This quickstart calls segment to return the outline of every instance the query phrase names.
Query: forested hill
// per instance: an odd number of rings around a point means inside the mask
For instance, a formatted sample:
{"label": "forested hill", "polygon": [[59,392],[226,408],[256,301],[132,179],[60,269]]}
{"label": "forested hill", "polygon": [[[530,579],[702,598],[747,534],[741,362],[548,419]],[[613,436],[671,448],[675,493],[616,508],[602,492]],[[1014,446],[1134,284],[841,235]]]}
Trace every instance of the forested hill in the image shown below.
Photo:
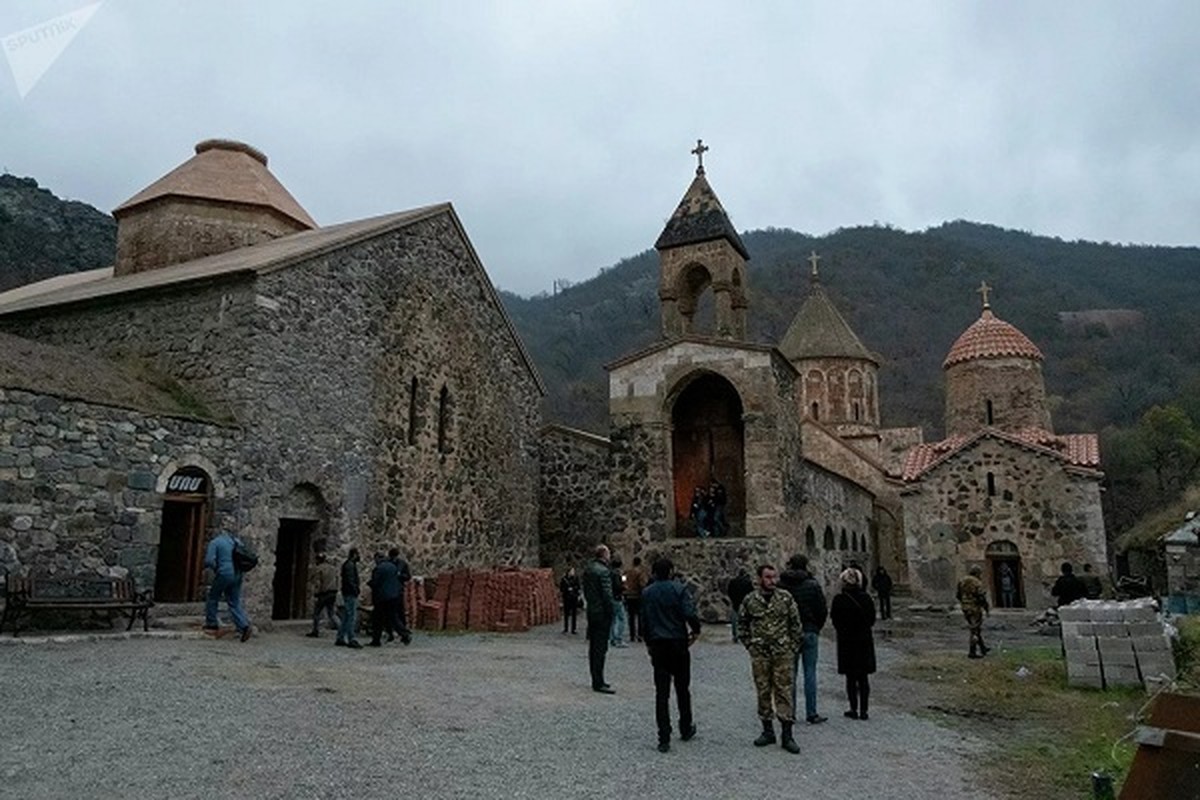
{"label": "forested hill", "polygon": [[0,291],[68,272],[104,267],[112,264],[116,247],[116,224],[112,217],[82,202],[60,200],[33,179],[1,174],[0,179]]}
{"label": "forested hill", "polygon": [[[881,355],[881,402],[885,425],[923,425],[927,439],[941,434],[943,405],[941,362],[955,338],[980,315],[979,284],[985,280],[994,289],[990,298],[995,315],[1019,327],[1041,348],[1056,430],[1061,432],[1098,431],[1109,425],[1130,426],[1153,404],[1173,401],[1187,384],[1200,378],[1200,249],[1072,242],[958,220],[916,234],[878,226],[841,229],[820,238],[780,229],[751,231],[742,236],[750,253],[748,326],[751,340],[777,343],[809,288],[807,256],[814,249],[821,255],[821,282],[865,345]],[[658,339],[657,253],[646,250],[552,296],[523,298],[504,292],[504,300],[547,385],[546,419],[605,432],[607,381],[602,365]]]}

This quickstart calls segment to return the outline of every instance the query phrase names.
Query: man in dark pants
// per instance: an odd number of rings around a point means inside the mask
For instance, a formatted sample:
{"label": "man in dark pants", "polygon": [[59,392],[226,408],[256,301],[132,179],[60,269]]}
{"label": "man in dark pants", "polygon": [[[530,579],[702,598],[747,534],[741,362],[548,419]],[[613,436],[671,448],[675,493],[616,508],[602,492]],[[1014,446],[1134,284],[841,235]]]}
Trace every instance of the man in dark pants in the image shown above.
{"label": "man in dark pants", "polygon": [[891,618],[891,596],[893,588],[893,580],[885,568],[880,564],[872,578],[871,586],[876,591],[879,601],[880,619],[886,620]]}
{"label": "man in dark pants", "polygon": [[[381,646],[381,636],[386,626],[390,642],[393,638],[397,620],[397,604],[402,603],[402,584],[399,566],[396,564],[400,553],[396,547],[389,550],[389,557],[377,562],[369,582],[372,592],[373,607],[372,620],[372,639],[368,645],[375,647]],[[411,640],[407,630],[402,624],[398,632],[405,644]]]}
{"label": "man in dark pants", "polygon": [[669,702],[671,685],[674,680],[681,739],[687,741],[694,737],[696,729],[693,719],[690,689],[690,658],[689,647],[699,635],[701,626],[691,596],[683,585],[671,579],[673,564],[669,559],[661,558],[652,566],[653,582],[643,590],[640,612],[642,633],[652,662],[655,688],[655,704],[659,752],[669,752],[671,732]]}
{"label": "man in dark pants", "polygon": [[610,555],[607,546],[598,545],[593,560],[588,563],[582,578],[582,585],[586,608],[589,665],[593,691],[613,695],[615,691],[604,681],[604,666],[615,610],[616,600],[613,595],[611,571],[608,565]]}
{"label": "man in dark pants", "polygon": [[408,564],[400,555],[398,548],[391,548],[388,558],[396,564],[398,577],[400,582],[400,592],[391,608],[392,614],[392,626],[400,637],[403,644],[407,645],[411,643],[411,633],[407,625],[405,603],[404,599],[405,591],[405,586],[411,579],[411,572]]}
{"label": "man in dark pants", "polygon": [[359,553],[357,548],[350,548],[348,556],[341,566],[340,581],[340,588],[343,600],[343,612],[335,645],[357,649],[361,647],[356,638],[358,600],[360,591],[360,581],[358,569]]}
{"label": "man in dark pants", "polygon": [[640,629],[640,606],[642,592],[647,584],[646,572],[644,568],[640,557],[634,557],[631,569],[625,573],[624,597],[629,623],[629,638],[632,643],[644,639],[644,633]]}
{"label": "man in dark pants", "polygon": [[788,568],[780,577],[779,586],[790,592],[796,602],[800,616],[802,631],[802,646],[793,663],[792,698],[793,709],[796,709],[797,680],[799,671],[803,666],[803,675],[806,722],[810,724],[818,724],[828,720],[817,711],[817,665],[819,652],[820,632],[827,619],[828,609],[823,589],[808,570],[808,557],[797,553],[788,560]]}

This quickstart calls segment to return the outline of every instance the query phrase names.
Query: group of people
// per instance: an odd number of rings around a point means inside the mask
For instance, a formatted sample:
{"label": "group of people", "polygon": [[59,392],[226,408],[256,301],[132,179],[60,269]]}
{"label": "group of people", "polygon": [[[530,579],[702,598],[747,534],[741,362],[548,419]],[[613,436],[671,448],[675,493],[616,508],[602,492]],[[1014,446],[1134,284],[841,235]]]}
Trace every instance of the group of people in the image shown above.
{"label": "group of people", "polygon": [[[643,636],[640,615],[641,597],[649,579],[640,557],[635,557],[629,570],[624,570],[622,560],[613,557],[608,564],[612,593],[614,600],[613,617],[609,634],[609,647],[626,647],[625,636],[627,630],[630,642],[643,641]],[[577,619],[579,610],[584,604],[581,582],[575,568],[571,567],[558,583],[563,610],[563,634],[577,634]]]}
{"label": "group of people", "polygon": [[707,486],[695,486],[693,493],[689,515],[697,537],[706,538],[713,535],[722,536],[728,532],[726,509],[728,499],[725,487],[718,480],[714,480]]}
{"label": "group of people", "polygon": [[[804,681],[805,719],[811,725],[827,721],[818,711],[816,670],[820,632],[829,618],[837,632],[837,669],[845,678],[849,707],[844,716],[860,720],[869,719],[870,675],[876,668],[873,632],[877,609],[865,589],[863,572],[853,566],[840,573],[840,591],[828,607],[822,587],[809,571],[805,555],[793,555],[782,575],[770,563],[758,566],[756,586],[744,570],[730,582],[730,597],[735,600],[734,637],[748,650],[762,731],[753,743],[761,747],[779,742],[790,754],[800,751],[794,735],[797,682],[801,669]],[[673,562],[662,557],[653,563],[649,583],[641,590],[637,613],[654,674],[655,710],[659,751],[669,752],[672,733],[668,702],[674,686],[680,738],[686,742],[696,734],[690,691],[690,647],[702,630],[691,594],[675,574]],[[608,547],[600,545],[579,580],[571,569],[562,584],[579,585],[586,608],[589,666],[592,690],[604,694],[615,694],[604,673],[613,620],[625,594],[614,590],[613,568]],[[774,724],[777,718],[782,728],[777,739]]]}
{"label": "group of people", "polygon": [[[334,645],[357,649],[362,646],[356,639],[359,597],[361,590],[358,564],[360,557],[358,548],[351,548],[338,571],[324,551],[317,552],[309,576],[309,587],[313,597],[312,630],[305,636],[318,638],[322,617],[327,617],[330,627],[337,631]],[[238,553],[245,548],[243,542],[230,531],[222,531],[208,544],[204,564],[213,574],[206,598],[204,632],[217,636],[221,632],[218,610],[221,601],[225,602],[239,638],[244,642],[251,637],[251,624],[242,603],[242,589],[246,567],[239,568]],[[368,584],[372,591],[371,646],[380,647],[385,630],[389,643],[398,637],[405,646],[411,642],[411,633],[406,623],[403,585],[411,579],[410,567],[394,546],[385,556],[382,552],[375,553],[375,563]],[[342,599],[342,612],[339,619],[336,610],[339,591]]]}

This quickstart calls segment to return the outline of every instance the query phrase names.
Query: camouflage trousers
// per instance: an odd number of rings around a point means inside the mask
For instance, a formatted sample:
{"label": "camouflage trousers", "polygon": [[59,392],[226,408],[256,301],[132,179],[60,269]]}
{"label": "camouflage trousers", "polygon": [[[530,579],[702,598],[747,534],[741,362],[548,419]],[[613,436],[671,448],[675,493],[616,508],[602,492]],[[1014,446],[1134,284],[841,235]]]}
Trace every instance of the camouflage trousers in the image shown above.
{"label": "camouflage trousers", "polygon": [[792,699],[793,671],[793,653],[786,652],[751,656],[752,673],[756,688],[758,717],[762,720],[768,721],[777,716],[781,722],[794,722],[794,714]]}
{"label": "camouflage trousers", "polygon": [[967,607],[963,609],[963,614],[969,628],[969,641],[972,652],[978,646],[983,644],[982,638],[983,610],[977,607]]}

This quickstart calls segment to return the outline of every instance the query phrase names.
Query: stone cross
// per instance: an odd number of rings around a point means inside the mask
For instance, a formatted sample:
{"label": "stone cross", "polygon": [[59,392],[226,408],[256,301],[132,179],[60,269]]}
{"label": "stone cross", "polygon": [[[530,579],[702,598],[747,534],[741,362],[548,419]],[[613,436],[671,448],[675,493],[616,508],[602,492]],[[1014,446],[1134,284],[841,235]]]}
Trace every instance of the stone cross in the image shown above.
{"label": "stone cross", "polygon": [[814,250],[806,260],[810,262],[811,266],[811,275],[814,279],[818,277],[818,262],[822,259]]}
{"label": "stone cross", "polygon": [[701,139],[698,139],[696,148],[692,149],[690,152],[698,157],[697,175],[703,175],[705,171],[703,164],[703,154],[709,150],[710,148],[704,145]]}
{"label": "stone cross", "polygon": [[982,295],[983,303],[983,308],[986,309],[990,308],[988,296],[992,288],[984,280],[977,291]]}

